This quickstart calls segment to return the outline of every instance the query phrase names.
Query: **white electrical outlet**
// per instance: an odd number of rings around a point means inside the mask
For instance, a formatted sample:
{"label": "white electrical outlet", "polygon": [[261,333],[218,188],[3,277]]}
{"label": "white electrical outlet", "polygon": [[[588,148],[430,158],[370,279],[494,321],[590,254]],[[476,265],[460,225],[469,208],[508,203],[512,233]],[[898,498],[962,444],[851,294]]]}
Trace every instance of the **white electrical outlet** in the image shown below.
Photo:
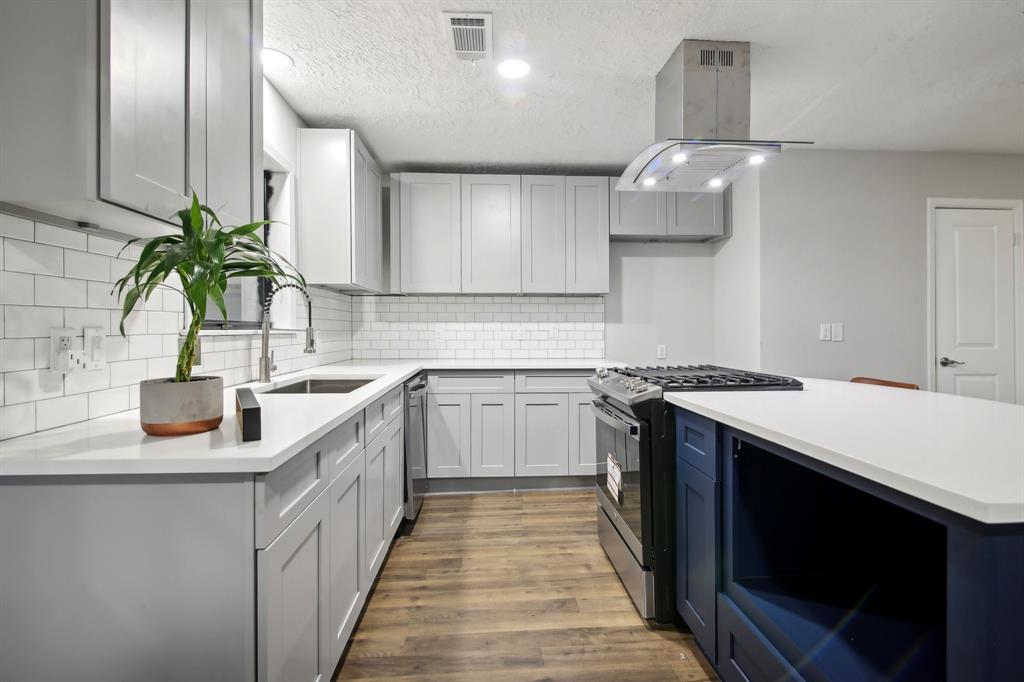
{"label": "white electrical outlet", "polygon": [[516,327],[514,334],[514,340],[526,340],[527,334],[525,327],[521,325]]}
{"label": "white electrical outlet", "polygon": [[445,340],[444,330],[441,326],[434,329],[434,341],[438,343],[443,343]]}
{"label": "white electrical outlet", "polygon": [[665,359],[667,356],[666,344],[657,344],[657,359]]}
{"label": "white electrical outlet", "polygon": [[840,322],[831,322],[831,340],[834,342],[842,342],[844,339],[844,323]]}
{"label": "white electrical outlet", "polygon": [[74,370],[75,361],[73,357],[74,351],[75,334],[76,330],[69,328],[50,328],[50,340],[49,367],[52,372],[66,373]]}
{"label": "white electrical outlet", "polygon": [[830,341],[832,337],[831,332],[831,323],[821,323],[819,330],[819,341]]}

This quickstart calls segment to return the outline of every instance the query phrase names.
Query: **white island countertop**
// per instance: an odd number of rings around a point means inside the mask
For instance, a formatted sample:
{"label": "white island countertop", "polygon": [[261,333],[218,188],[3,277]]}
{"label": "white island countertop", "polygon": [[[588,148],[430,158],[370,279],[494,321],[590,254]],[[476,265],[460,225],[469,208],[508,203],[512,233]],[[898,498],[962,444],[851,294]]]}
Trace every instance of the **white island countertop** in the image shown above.
{"label": "white island countertop", "polygon": [[[138,409],[11,439],[0,442],[0,476],[122,474],[258,473],[271,471],[413,375],[424,370],[578,370],[618,364],[603,360],[418,360],[395,362],[349,362],[317,367],[276,377],[268,384],[244,384],[256,390],[261,408],[262,440],[243,443],[235,419],[235,386],[224,390],[224,419],[219,428],[205,433],[179,437],[152,437],[140,429]],[[371,383],[345,394],[264,394],[259,390],[314,377],[373,378]]]}
{"label": "white island countertop", "polygon": [[1024,406],[928,392],[805,378],[803,391],[665,393],[666,401],[875,482],[975,520],[991,524],[1024,522]]}

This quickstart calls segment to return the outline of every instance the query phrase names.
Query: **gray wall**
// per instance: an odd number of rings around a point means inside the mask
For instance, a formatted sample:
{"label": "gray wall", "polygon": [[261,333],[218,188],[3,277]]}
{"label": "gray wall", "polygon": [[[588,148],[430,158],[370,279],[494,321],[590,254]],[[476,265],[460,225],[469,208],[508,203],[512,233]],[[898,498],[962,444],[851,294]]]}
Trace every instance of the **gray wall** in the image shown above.
{"label": "gray wall", "polygon": [[[989,155],[901,152],[787,151],[760,172],[762,366],[768,371],[846,380],[857,374],[907,380],[924,385],[926,374],[926,199],[932,197],[1024,199],[1024,155]],[[818,342],[818,324],[824,321],[845,321],[844,343]]]}
{"label": "gray wall", "polygon": [[733,183],[731,190],[731,216],[732,236],[714,245],[714,362],[722,366],[756,370],[761,367],[761,272],[760,183],[758,170],[752,170]]}
{"label": "gray wall", "polygon": [[[610,250],[610,292],[605,299],[605,350],[607,358],[633,364],[674,364],[712,361],[714,348],[713,312],[714,304],[714,262],[712,246],[703,244],[612,242]],[[656,359],[656,349],[659,342],[667,345],[667,359]]]}

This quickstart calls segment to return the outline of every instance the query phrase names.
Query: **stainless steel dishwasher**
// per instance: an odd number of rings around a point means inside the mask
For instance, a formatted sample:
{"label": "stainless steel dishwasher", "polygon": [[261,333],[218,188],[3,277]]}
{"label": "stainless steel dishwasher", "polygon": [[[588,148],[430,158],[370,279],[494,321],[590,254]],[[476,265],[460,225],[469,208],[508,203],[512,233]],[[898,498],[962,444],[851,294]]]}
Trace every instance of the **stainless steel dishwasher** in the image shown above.
{"label": "stainless steel dishwasher", "polygon": [[405,445],[406,479],[405,518],[411,520],[415,520],[422,504],[427,482],[426,455],[426,378],[424,374],[419,374],[406,382],[404,386],[405,402]]}

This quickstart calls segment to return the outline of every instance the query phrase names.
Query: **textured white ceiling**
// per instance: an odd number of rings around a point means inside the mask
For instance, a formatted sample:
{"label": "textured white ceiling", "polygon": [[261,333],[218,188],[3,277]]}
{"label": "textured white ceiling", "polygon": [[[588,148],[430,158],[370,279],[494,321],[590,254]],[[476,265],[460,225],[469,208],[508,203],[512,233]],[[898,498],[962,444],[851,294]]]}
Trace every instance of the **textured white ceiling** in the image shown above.
{"label": "textured white ceiling", "polygon": [[[752,138],[813,140],[822,148],[1024,152],[1024,0],[704,0],[687,2],[654,0],[266,0],[264,44],[291,54],[297,65],[286,72],[267,75],[296,110],[313,126],[355,127],[388,169],[471,167],[619,169],[653,139],[654,76],[683,37],[752,42]],[[472,63],[450,57],[440,18],[441,10],[493,12],[495,61]],[[510,56],[528,60],[533,71],[522,81],[507,81],[496,75],[495,62]]]}

